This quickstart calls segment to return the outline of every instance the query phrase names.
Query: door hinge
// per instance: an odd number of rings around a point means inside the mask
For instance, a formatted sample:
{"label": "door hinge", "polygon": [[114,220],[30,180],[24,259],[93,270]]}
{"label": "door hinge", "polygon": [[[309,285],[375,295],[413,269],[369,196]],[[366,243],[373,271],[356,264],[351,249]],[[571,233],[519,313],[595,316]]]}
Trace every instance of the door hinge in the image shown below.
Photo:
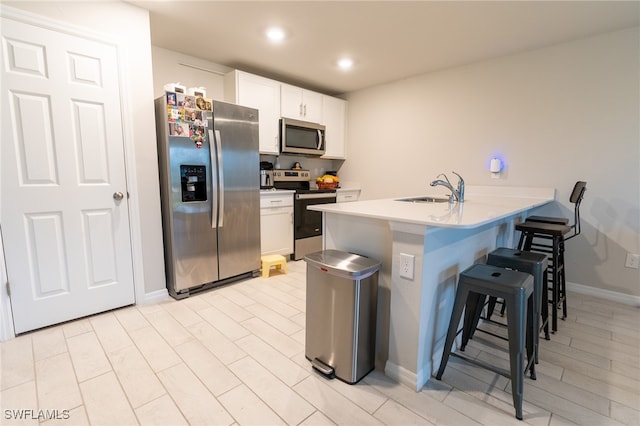
{"label": "door hinge", "polygon": [[6,281],[6,291],[8,296],[11,296],[10,284],[9,281]]}

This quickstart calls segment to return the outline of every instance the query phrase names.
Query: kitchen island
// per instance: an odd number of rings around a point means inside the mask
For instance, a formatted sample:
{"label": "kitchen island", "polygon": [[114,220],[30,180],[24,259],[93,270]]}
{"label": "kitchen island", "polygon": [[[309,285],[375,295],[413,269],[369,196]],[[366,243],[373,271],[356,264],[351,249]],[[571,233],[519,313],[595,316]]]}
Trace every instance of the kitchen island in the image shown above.
{"label": "kitchen island", "polygon": [[382,264],[379,281],[376,345],[376,369],[384,369],[386,375],[419,391],[439,367],[453,304],[458,274],[471,265],[484,260],[487,254],[498,247],[514,247],[514,225],[520,222],[534,209],[554,200],[555,190],[547,188],[527,188],[468,186],[466,200],[462,203],[434,202],[418,203],[389,199],[309,206],[310,209],[323,212],[323,237],[325,249],[335,249],[359,254],[379,260]]}

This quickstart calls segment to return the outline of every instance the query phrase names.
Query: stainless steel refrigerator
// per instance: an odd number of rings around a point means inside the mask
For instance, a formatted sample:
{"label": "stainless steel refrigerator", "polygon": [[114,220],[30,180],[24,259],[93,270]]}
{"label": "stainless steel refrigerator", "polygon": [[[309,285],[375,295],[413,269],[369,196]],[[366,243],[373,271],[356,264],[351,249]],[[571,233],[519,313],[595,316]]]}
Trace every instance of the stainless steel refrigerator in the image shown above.
{"label": "stainless steel refrigerator", "polygon": [[258,111],[254,109],[174,92],[167,92],[155,101],[166,276],[169,294],[177,299],[187,297],[191,293],[235,280],[257,275],[260,267],[259,163],[258,144]]}

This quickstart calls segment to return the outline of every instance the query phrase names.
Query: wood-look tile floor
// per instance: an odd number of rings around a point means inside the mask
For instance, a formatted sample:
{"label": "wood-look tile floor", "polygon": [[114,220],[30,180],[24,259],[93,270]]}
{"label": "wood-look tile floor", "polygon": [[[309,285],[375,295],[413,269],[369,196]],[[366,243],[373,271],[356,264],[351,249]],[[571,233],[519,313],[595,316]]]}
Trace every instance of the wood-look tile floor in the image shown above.
{"label": "wood-look tile floor", "polygon": [[[640,309],[574,293],[569,293],[569,317],[560,323],[558,332],[549,341],[541,340],[537,380],[525,379],[524,423],[515,419],[508,379],[452,357],[441,381],[432,379],[420,393],[394,382],[377,370],[353,387],[337,380],[329,381],[313,373],[304,355],[305,311],[305,262],[289,262],[289,273],[243,281],[179,301],[168,299],[157,304],[128,307],[22,335],[1,345],[1,424],[126,425],[138,424],[161,425],[267,425],[360,424],[515,425],[640,425]],[[466,354],[508,367],[505,342],[478,332],[467,348]]]}

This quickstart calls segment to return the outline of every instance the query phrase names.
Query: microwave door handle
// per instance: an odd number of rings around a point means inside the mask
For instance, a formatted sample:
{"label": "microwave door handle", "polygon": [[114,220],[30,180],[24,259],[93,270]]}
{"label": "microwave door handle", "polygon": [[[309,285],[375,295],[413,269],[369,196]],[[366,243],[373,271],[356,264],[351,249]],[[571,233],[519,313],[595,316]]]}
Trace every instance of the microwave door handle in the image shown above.
{"label": "microwave door handle", "polygon": [[225,197],[224,172],[223,167],[222,150],[222,146],[221,135],[219,130],[215,130],[215,140],[217,155],[218,178],[219,196],[219,201],[218,227],[222,228],[223,226]]}
{"label": "microwave door handle", "polygon": [[323,144],[323,138],[322,131],[318,129],[317,131],[318,135],[318,141],[317,148],[315,149],[319,150],[322,148]]}

